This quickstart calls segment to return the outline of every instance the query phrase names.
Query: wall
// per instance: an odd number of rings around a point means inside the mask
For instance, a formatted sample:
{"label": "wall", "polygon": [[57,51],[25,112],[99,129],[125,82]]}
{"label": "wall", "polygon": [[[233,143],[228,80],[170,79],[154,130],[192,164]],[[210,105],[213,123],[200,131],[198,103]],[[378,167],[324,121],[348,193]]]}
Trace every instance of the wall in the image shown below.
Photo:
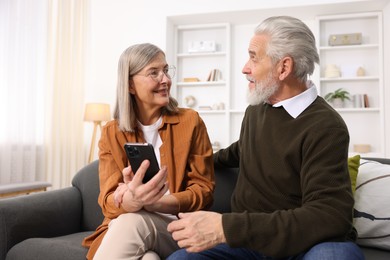
{"label": "wall", "polygon": [[[385,114],[385,129],[390,129],[390,73],[388,73],[390,69],[390,50],[388,46],[390,46],[390,3],[383,10],[383,14],[384,36],[384,81],[385,87],[384,92],[385,98],[384,102]],[[390,157],[390,136],[385,133],[386,137],[386,149],[387,157]]]}
{"label": "wall", "polygon": [[[307,5],[314,6],[323,4],[342,3],[353,3],[357,6],[373,1],[367,0],[363,1],[311,0],[290,1],[286,0],[275,0],[271,1],[261,0],[216,0],[212,1],[202,0],[168,0],[164,1],[154,0],[145,1],[125,0],[90,0],[91,10],[89,61],[87,76],[86,102],[107,102],[114,105],[117,62],[123,50],[133,44],[143,42],[151,42],[166,50],[167,17],[175,17],[176,21],[188,22],[193,14],[203,14],[220,13],[220,16],[215,15],[215,19],[226,19],[224,12],[236,12],[235,19],[243,21],[249,17],[240,15],[239,11],[268,9],[273,10],[286,10],[287,14],[295,15],[289,10],[293,7],[302,14],[310,14],[310,10],[301,7]],[[257,23],[262,18],[255,19],[257,11],[253,11],[251,17],[251,23]],[[376,6],[373,3],[369,5]]]}
{"label": "wall", "polygon": [[[110,103],[112,111],[115,99],[117,61],[123,50],[133,44],[143,42],[151,42],[166,50],[168,55],[168,63],[172,53],[172,46],[166,45],[172,35],[173,25],[199,22],[226,22],[227,17],[231,23],[241,24],[247,31],[249,26],[254,25],[267,16],[285,14],[296,16],[310,23],[316,15],[353,12],[361,12],[373,10],[381,10],[385,5],[384,26],[384,32],[390,31],[387,25],[389,18],[389,0],[352,0],[346,1],[302,0],[298,1],[276,0],[271,1],[261,0],[216,0],[212,1],[200,0],[188,0],[184,1],[176,0],[159,1],[155,0],[146,1],[124,0],[90,0],[91,10],[89,61],[85,94],[86,102],[101,102]],[[386,121],[387,129],[390,129],[390,106],[386,105],[387,115]],[[389,53],[385,48],[385,63],[390,64]],[[390,103],[390,91],[386,91],[386,98],[385,105]],[[237,63],[231,70],[241,70],[241,65]],[[387,33],[384,40],[389,42]],[[390,147],[390,141],[387,141],[387,147]],[[388,75],[384,82],[389,82]],[[384,70],[388,70],[388,65]]]}

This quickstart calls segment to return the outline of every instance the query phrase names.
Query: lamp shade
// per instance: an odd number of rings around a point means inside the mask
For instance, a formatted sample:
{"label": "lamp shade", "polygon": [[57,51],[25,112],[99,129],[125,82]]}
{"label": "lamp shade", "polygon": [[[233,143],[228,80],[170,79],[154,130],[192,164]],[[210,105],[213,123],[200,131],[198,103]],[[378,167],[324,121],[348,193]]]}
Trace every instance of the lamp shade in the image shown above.
{"label": "lamp shade", "polygon": [[99,121],[97,122],[105,121],[109,121],[111,118],[110,113],[110,109],[109,104],[97,103],[88,103],[85,108],[84,121],[94,121],[92,122]]}

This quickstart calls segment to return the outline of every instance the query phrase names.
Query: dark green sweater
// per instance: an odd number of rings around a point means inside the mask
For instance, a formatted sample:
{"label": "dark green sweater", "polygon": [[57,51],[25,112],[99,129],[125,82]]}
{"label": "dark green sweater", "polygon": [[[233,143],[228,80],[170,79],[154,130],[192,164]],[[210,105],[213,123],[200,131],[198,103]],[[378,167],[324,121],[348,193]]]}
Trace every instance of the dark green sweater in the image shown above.
{"label": "dark green sweater", "polygon": [[240,172],[237,184],[232,199],[232,213],[224,214],[222,219],[224,232],[229,245],[233,247],[248,247],[269,256],[278,257],[292,256],[305,251],[319,242],[354,240],[354,230],[352,226],[352,211],[354,202],[351,190],[347,163],[349,139],[348,130],[341,116],[321,98],[317,97],[315,101],[295,119],[288,114],[283,107],[273,107],[267,104],[248,107],[244,116],[239,140],[228,147],[215,154],[215,162],[228,166],[239,166]]}

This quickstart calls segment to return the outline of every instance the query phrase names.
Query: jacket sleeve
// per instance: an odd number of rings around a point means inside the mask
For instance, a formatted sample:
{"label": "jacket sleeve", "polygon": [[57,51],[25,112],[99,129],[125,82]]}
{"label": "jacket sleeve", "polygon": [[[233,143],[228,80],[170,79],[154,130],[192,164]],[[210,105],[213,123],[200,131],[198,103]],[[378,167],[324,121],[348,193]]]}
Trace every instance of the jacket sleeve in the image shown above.
{"label": "jacket sleeve", "polygon": [[182,179],[174,186],[178,187],[180,186],[182,190],[177,190],[173,195],[179,200],[179,209],[181,212],[201,210],[210,207],[213,201],[213,193],[215,184],[214,177],[213,153],[206,127],[202,119],[197,115],[190,120],[196,122],[192,130],[190,146],[186,151],[188,151],[188,155],[182,154],[175,154],[185,160],[184,175]]}
{"label": "jacket sleeve", "polygon": [[123,155],[123,152],[120,151],[120,145],[112,132],[114,125],[110,125],[103,127],[100,141],[99,142],[99,170],[100,192],[98,200],[100,206],[101,206],[104,216],[111,219],[116,217],[125,212],[121,207],[117,208],[114,203],[113,194],[117,187],[118,187],[118,183],[123,182],[122,170],[125,166],[126,159]]}

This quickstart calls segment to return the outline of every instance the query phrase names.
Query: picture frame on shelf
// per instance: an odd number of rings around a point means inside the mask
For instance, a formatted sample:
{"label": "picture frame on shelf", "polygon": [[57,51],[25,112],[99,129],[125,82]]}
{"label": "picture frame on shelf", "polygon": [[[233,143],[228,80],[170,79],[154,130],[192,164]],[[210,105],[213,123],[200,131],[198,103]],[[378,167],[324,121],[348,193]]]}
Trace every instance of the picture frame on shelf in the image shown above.
{"label": "picture frame on shelf", "polygon": [[204,41],[191,41],[189,44],[188,49],[188,53],[195,53],[210,52],[214,52],[218,49],[215,47],[217,46],[215,41],[211,40],[206,40]]}

